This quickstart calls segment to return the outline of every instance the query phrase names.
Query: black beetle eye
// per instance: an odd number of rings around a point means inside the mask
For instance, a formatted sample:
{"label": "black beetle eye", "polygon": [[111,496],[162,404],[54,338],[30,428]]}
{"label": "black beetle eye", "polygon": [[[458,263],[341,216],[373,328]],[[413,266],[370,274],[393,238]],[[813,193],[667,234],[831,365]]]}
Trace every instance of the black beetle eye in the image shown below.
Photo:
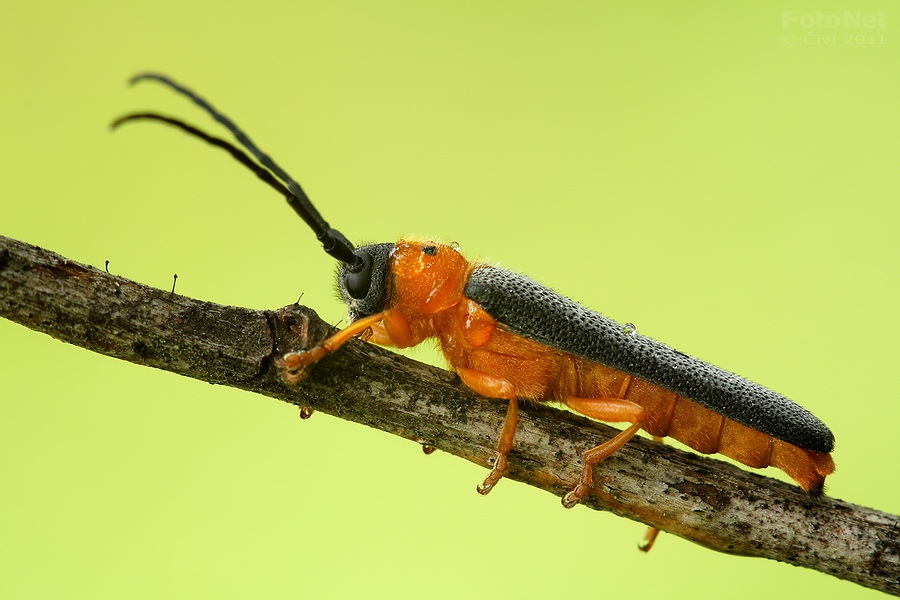
{"label": "black beetle eye", "polygon": [[423,253],[430,256],[434,256],[436,254],[437,250],[436,246],[432,245],[427,245],[422,247],[422,249]]}
{"label": "black beetle eye", "polygon": [[355,271],[347,270],[344,274],[344,285],[346,290],[351,297],[357,300],[362,300],[366,298],[370,289],[372,282],[373,260],[372,256],[367,252],[360,252],[356,254],[364,260],[362,266]]}

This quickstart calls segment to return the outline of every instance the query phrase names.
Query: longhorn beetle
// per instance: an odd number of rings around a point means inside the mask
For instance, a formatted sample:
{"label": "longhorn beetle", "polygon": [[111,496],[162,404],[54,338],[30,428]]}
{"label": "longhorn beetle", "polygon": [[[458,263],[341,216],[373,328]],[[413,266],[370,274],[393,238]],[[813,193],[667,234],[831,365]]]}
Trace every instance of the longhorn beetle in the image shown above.
{"label": "longhorn beetle", "polygon": [[702,453],[721,453],[755,469],[772,465],[783,470],[806,491],[821,495],[825,478],[834,471],[832,432],[815,416],[787,398],[739,376],[686,355],[584,307],[522,275],[490,265],[470,262],[453,246],[413,238],[356,247],[322,218],[297,182],[268,157],[233,122],[192,91],[159,74],[144,73],[130,81],[156,80],[192,100],[228,129],[259,163],[229,142],[207,134],[179,120],[152,113],[134,113],[118,119],[112,127],[137,118],[166,122],[227,151],[280,193],[312,229],[327,253],[341,262],[337,274],[339,293],[348,306],[350,325],[311,350],[287,353],[278,361],[288,382],[307,366],[324,358],[356,335],[365,333],[375,343],[403,348],[435,337],[450,365],[469,388],[486,397],[509,401],[493,467],[477,491],[486,495],[504,475],[515,434],[518,400],[559,401],[580,414],[602,421],[627,422],[631,425],[609,440],[583,453],[583,468],[578,482],[561,500],[566,508],[574,507],[590,491],[594,466],[618,450],[641,429],[655,437],[671,436]]}

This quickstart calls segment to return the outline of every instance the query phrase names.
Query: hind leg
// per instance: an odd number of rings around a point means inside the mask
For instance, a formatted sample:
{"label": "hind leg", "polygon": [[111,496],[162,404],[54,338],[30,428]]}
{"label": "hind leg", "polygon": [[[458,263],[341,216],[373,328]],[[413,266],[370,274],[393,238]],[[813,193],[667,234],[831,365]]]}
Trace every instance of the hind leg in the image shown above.
{"label": "hind leg", "polygon": [[645,418],[645,411],[641,406],[633,402],[617,398],[579,398],[571,397],[565,400],[565,404],[577,412],[601,421],[612,422],[629,422],[633,424],[606,442],[588,450],[582,454],[584,465],[580,479],[576,486],[562,498],[563,507],[571,508],[580,502],[590,491],[593,478],[593,469],[597,464],[617,451],[639,431]]}

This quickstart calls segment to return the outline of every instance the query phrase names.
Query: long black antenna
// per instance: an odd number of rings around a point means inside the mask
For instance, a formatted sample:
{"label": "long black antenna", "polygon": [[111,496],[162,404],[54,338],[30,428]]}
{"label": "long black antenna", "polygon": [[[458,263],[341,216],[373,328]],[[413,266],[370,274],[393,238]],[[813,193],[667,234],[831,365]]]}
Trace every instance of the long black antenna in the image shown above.
{"label": "long black antenna", "polygon": [[154,120],[166,123],[180,129],[184,132],[199,138],[214,146],[224,149],[266,183],[281,194],[285,196],[288,202],[299,215],[304,208],[289,189],[282,184],[272,173],[253,161],[251,157],[228,141],[208,134],[197,128],[178,119],[150,112],[128,114],[113,121],[110,125],[112,130],[127,122],[139,120]]}
{"label": "long black antenna", "polygon": [[[191,100],[203,109],[232,133],[240,144],[246,148],[260,163],[261,167],[242,151],[227,141],[207,134],[198,129],[179,120],[152,113],[135,113],[121,118],[113,123],[113,127],[130,120],[145,119],[158,120],[177,127],[216,146],[224,149],[268,184],[284,195],[291,206],[312,229],[328,254],[347,264],[351,272],[363,267],[363,259],[353,253],[353,246],[342,233],[330,227],[313,205],[299,184],[267,155],[258,148],[255,144],[236,124],[196,93],[163,75],[152,73],[143,73],[135,76],[130,80],[130,84],[145,80],[153,80],[162,83]],[[287,187],[282,186],[275,178],[280,179]]]}

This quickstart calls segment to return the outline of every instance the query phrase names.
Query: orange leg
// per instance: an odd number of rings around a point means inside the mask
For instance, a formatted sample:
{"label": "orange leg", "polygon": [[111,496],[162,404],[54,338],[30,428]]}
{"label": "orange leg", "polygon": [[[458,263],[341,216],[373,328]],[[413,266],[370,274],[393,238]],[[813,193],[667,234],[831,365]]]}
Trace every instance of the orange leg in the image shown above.
{"label": "orange leg", "polygon": [[617,451],[635,435],[640,428],[645,418],[644,410],[640,405],[627,400],[615,398],[576,398],[572,397],[565,400],[565,404],[577,412],[598,420],[616,422],[626,421],[634,423],[606,442],[586,451],[582,455],[584,463],[582,474],[577,485],[562,498],[563,507],[572,508],[590,492],[593,479],[593,469],[597,464]]}
{"label": "orange leg", "polygon": [[355,321],[339,331],[314,348],[300,352],[289,352],[279,359],[278,366],[287,369],[298,369],[318,362],[351,340],[355,336],[363,333],[368,329],[375,328],[380,341],[382,336],[386,336],[384,344],[392,344],[402,349],[409,345],[409,340],[412,336],[409,329],[409,324],[403,315],[390,309]]}
{"label": "orange leg", "polygon": [[320,345],[302,352],[288,352],[274,362],[282,370],[284,379],[289,383],[297,383],[302,379],[305,369],[336,350],[357,335],[362,334],[380,322],[384,322],[384,327],[379,329],[389,335],[396,346],[403,347],[409,345],[410,332],[408,323],[403,315],[391,309],[358,320],[323,341]]}
{"label": "orange leg", "polygon": [[508,467],[508,455],[513,446],[518,413],[517,406],[517,399],[513,385],[508,380],[479,371],[465,368],[457,368],[457,372],[465,385],[483,396],[494,398],[508,399],[509,405],[497,447],[497,455],[492,469],[486,479],[477,487],[477,491],[483,495],[489,493],[504,474]]}
{"label": "orange leg", "polygon": [[293,369],[309,365],[319,361],[325,356],[339,348],[355,336],[363,332],[386,317],[390,311],[383,311],[374,315],[358,320],[324,340],[321,345],[299,352],[288,352],[281,358],[282,366],[288,369]]}
{"label": "orange leg", "polygon": [[649,552],[653,546],[657,537],[660,532],[659,528],[652,527],[648,527],[645,533],[644,537],[639,544],[638,549],[643,552]]}

